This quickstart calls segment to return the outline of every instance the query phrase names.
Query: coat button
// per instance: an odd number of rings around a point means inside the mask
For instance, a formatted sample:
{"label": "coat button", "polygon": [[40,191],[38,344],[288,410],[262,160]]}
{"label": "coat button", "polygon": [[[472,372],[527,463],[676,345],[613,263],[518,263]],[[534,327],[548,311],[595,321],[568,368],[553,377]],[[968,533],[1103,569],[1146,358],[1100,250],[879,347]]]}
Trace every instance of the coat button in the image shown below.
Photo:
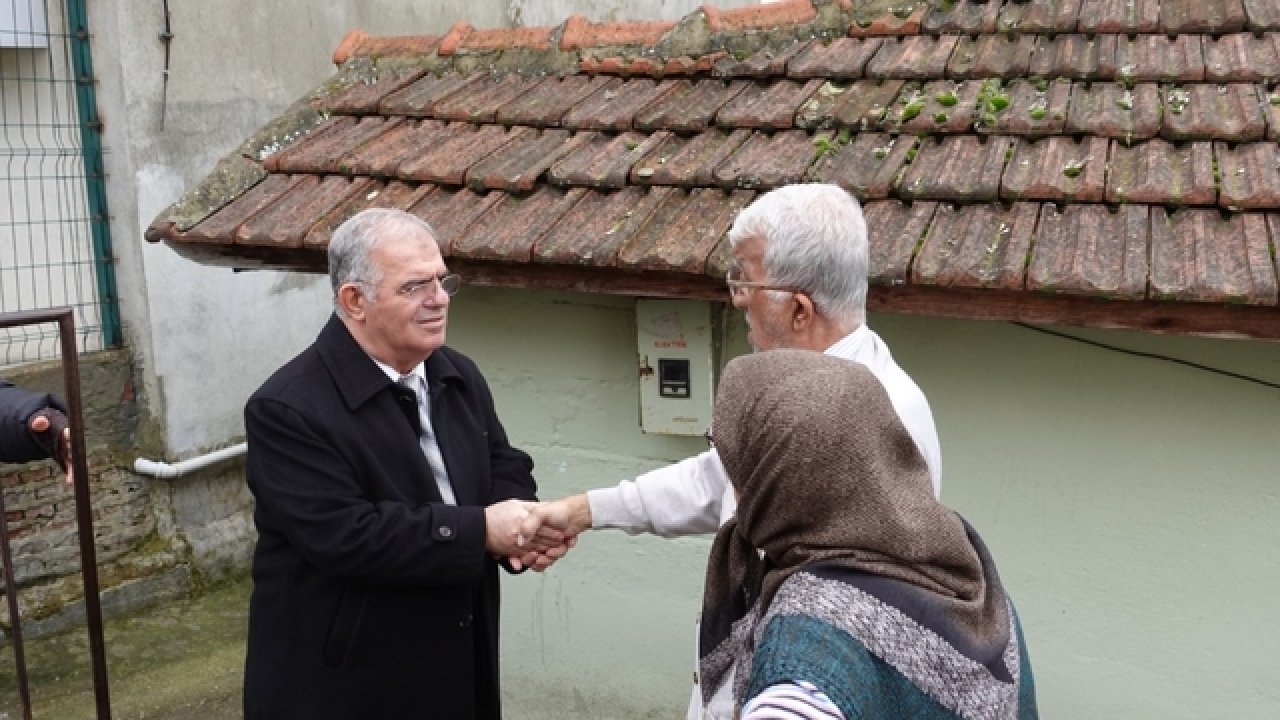
{"label": "coat button", "polygon": [[440,526],[437,531],[439,536],[444,539],[450,539],[453,535],[453,531],[451,527],[446,525],[444,526]]}
{"label": "coat button", "polygon": [[458,625],[463,628],[471,626],[474,618],[473,614],[469,613],[462,617]]}

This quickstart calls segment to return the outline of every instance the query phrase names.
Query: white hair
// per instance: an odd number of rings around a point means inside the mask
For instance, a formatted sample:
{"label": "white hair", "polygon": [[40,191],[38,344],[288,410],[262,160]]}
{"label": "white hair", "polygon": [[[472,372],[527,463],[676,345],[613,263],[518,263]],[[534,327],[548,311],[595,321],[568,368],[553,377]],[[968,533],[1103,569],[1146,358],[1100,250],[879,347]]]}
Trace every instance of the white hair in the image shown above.
{"label": "white hair", "polygon": [[343,284],[354,283],[360,285],[371,299],[376,299],[376,287],[381,280],[382,270],[371,261],[372,250],[383,240],[391,236],[396,229],[425,231],[434,241],[435,232],[427,222],[412,214],[395,208],[371,208],[359,212],[342,223],[335,231],[329,243],[327,253],[329,275],[337,311],[341,316],[343,312],[337,301],[337,292]]}
{"label": "white hair", "polygon": [[763,266],[767,282],[796,288],[809,295],[819,312],[841,323],[855,325],[865,321],[869,251],[866,226],[859,202],[837,185],[810,183],[779,187],[759,197],[737,215],[728,235],[731,246],[735,247],[747,237],[758,237],[764,243]]}

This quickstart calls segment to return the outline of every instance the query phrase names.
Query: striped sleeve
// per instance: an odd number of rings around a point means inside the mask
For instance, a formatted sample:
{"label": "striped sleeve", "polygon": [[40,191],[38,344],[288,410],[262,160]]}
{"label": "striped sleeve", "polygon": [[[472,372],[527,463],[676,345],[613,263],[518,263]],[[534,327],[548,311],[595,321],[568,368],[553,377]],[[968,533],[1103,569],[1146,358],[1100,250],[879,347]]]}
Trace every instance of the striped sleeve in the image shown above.
{"label": "striped sleeve", "polygon": [[814,685],[806,681],[798,681],[794,683],[782,683],[769,686],[752,699],[743,708],[740,720],[845,720],[844,716],[836,705]]}

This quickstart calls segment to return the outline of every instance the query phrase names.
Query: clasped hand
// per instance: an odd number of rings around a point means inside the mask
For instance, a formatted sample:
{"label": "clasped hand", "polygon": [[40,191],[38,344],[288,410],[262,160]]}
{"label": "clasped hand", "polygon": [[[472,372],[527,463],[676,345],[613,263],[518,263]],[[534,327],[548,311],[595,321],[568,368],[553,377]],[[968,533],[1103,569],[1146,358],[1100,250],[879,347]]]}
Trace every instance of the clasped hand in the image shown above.
{"label": "clasped hand", "polygon": [[576,543],[577,532],[567,532],[568,528],[554,524],[555,517],[542,509],[545,504],[511,499],[485,507],[486,525],[486,549],[497,557],[506,558],[513,569],[518,570],[528,568],[541,572],[565,555]]}

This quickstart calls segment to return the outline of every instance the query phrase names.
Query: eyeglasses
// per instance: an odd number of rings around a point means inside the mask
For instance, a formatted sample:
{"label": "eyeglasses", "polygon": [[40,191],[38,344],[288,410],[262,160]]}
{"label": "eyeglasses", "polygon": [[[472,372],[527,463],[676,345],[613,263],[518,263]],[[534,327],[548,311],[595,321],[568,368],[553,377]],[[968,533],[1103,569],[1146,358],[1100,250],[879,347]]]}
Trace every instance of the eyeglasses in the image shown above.
{"label": "eyeglasses", "polygon": [[746,296],[752,289],[774,290],[802,294],[806,294],[803,290],[793,287],[754,281],[748,281],[740,279],[741,271],[735,268],[727,270],[725,281],[728,286],[731,296],[738,297]]}
{"label": "eyeglasses", "polygon": [[458,292],[461,286],[461,278],[459,274],[449,273],[422,280],[415,280],[407,282],[396,289],[396,295],[417,300],[422,298],[427,293],[433,291],[436,284],[448,296],[453,296]]}

